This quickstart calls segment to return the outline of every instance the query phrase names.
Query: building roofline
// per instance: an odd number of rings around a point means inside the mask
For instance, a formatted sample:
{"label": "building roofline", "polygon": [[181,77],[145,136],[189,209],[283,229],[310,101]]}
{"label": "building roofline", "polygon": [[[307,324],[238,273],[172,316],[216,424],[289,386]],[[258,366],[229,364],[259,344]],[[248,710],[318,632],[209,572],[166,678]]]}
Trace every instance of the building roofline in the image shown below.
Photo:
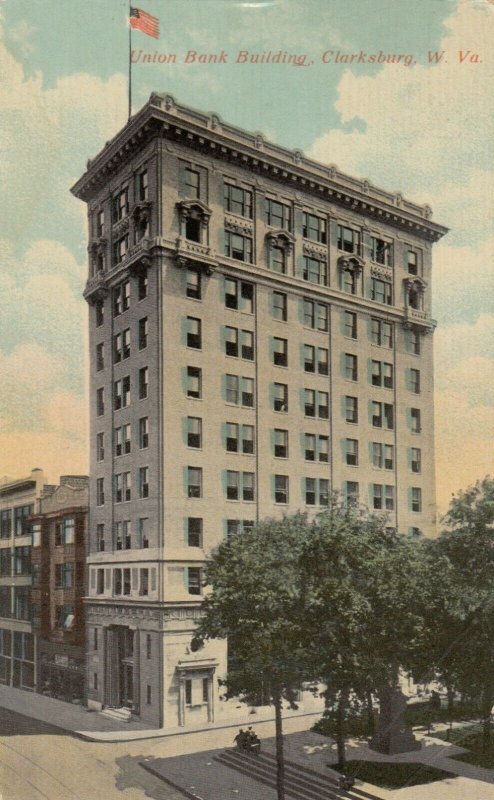
{"label": "building roofline", "polygon": [[195,149],[255,171],[259,174],[287,183],[294,189],[315,194],[322,199],[358,212],[396,227],[410,229],[430,240],[436,241],[448,232],[448,228],[432,221],[432,211],[428,205],[421,206],[405,199],[399,192],[392,193],[374,186],[367,179],[357,179],[339,171],[334,165],[325,165],[308,158],[299,150],[291,150],[265,140],[261,133],[249,132],[223,122],[217,114],[201,112],[189,107],[178,104],[171,95],[152,93],[149,100],[105,146],[95,157],[87,162],[87,169],[71,190],[76,197],[88,201],[129,158],[151,139],[158,137],[186,143]]}

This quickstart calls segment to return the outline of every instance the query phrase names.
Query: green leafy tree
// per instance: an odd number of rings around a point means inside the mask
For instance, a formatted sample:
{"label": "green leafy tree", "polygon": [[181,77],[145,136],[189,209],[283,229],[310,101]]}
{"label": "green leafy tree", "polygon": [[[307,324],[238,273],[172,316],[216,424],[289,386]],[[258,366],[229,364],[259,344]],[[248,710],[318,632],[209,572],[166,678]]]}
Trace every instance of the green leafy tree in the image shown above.
{"label": "green leafy tree", "polygon": [[486,477],[452,498],[449,509],[443,520],[447,528],[430,547],[439,559],[447,559],[448,569],[442,589],[442,607],[435,619],[430,619],[430,631],[436,638],[436,672],[444,683],[479,701],[483,722],[484,747],[489,748],[491,737],[491,710],[494,704],[494,479]]}
{"label": "green leafy tree", "polygon": [[302,682],[312,678],[304,646],[304,635],[306,591],[300,564],[309,527],[305,514],[298,514],[278,520],[267,520],[250,531],[220,544],[207,562],[206,579],[213,591],[203,603],[204,614],[196,635],[203,638],[227,638],[229,651],[228,668],[226,679],[227,696],[239,697],[248,704],[262,697],[275,706],[278,800],[284,800],[284,768],[282,722],[283,699],[293,705],[295,694]]}

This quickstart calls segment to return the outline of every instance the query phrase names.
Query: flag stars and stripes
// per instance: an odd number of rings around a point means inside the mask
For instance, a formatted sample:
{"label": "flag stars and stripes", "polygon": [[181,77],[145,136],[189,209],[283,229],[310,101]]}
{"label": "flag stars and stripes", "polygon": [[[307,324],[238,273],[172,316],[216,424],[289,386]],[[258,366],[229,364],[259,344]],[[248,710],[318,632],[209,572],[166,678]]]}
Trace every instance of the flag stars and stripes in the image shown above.
{"label": "flag stars and stripes", "polygon": [[144,33],[155,38],[159,38],[159,19],[146,12],[141,9],[134,7],[130,7],[130,16],[129,20],[131,28],[139,30]]}

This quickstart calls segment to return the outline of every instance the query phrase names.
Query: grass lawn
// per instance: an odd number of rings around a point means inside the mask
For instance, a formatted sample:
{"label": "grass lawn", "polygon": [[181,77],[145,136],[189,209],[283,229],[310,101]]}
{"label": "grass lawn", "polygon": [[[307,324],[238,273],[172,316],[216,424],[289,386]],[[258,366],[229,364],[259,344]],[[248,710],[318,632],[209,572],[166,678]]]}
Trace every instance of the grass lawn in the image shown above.
{"label": "grass lawn", "polygon": [[[397,789],[407,786],[413,786],[442,780],[453,777],[452,774],[420,763],[389,763],[358,760],[352,760],[347,762],[344,768],[339,771],[376,786],[388,789]],[[333,764],[327,764],[332,769],[339,769]]]}
{"label": "grass lawn", "polygon": [[[494,769],[494,731],[492,732],[490,747],[485,751],[483,747],[483,739],[481,727],[478,724],[455,729],[451,731],[449,741],[454,744],[468,749],[468,753],[456,756],[454,758],[474,765],[484,767],[490,769]],[[435,734],[435,737],[447,740],[446,732]]]}

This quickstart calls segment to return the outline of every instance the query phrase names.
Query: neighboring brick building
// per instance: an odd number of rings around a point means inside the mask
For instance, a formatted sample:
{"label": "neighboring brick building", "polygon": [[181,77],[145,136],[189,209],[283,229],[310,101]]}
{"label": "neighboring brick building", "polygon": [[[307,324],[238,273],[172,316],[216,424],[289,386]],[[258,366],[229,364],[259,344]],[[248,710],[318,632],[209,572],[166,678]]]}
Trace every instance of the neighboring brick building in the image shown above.
{"label": "neighboring brick building", "polygon": [[31,619],[31,546],[32,542],[30,518],[45,486],[45,480],[42,470],[34,468],[29,476],[0,484],[0,683],[31,690],[36,689],[36,671],[37,653],[36,638]]}
{"label": "neighboring brick building", "polygon": [[61,476],[59,486],[46,486],[41,494],[36,511],[30,519],[33,537],[31,554],[32,586],[31,592],[33,628],[37,636],[37,691],[69,701],[83,701],[85,696],[85,631],[83,598],[86,593],[86,566],[87,544],[88,476]]}
{"label": "neighboring brick building", "polygon": [[153,94],[148,102],[88,165],[72,192],[88,204],[90,266],[85,296],[90,306],[91,490],[89,529],[89,595],[87,603],[88,699],[90,706],[125,706],[151,726],[201,725],[221,716],[217,682],[226,669],[226,643],[212,642],[191,653],[191,637],[200,611],[204,557],[222,538],[235,535],[265,516],[324,508],[331,488],[388,516],[388,524],[405,533],[435,534],[435,501],[431,287],[432,246],[447,230],[431,220],[430,209],[351,177],[225,123],[216,116],[179,106],[171,97]]}

